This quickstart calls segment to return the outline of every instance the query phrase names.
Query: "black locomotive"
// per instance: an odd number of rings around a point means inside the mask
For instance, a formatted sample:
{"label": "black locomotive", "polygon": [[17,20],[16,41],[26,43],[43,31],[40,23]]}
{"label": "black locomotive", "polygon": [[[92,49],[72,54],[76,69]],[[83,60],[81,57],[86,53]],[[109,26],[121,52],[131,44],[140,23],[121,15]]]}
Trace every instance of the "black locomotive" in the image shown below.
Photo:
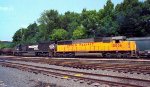
{"label": "black locomotive", "polygon": [[15,47],[13,53],[15,56],[53,56],[54,49],[55,47],[55,43],[53,42],[38,42],[40,43],[32,44],[27,44],[23,45],[25,44],[20,44]]}

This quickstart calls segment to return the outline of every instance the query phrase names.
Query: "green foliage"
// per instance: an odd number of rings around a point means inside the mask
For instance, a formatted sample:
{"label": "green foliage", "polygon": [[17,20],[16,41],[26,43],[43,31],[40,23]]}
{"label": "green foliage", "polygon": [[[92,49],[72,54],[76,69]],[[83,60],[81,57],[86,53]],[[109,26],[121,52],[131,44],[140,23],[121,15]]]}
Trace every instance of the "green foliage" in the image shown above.
{"label": "green foliage", "polygon": [[45,41],[49,40],[49,33],[47,33],[47,30],[45,25],[43,24],[42,24],[38,26],[38,32],[37,32],[35,37],[37,42],[41,41]]}
{"label": "green foliage", "polygon": [[95,35],[95,31],[96,33],[99,28],[100,27],[98,22],[99,22],[98,12],[97,14],[96,10],[86,11],[86,9],[83,9],[82,13],[81,14],[81,21],[82,19],[81,23],[85,28],[87,31],[87,37],[94,37]]}
{"label": "green foliage", "polygon": [[30,24],[27,28],[22,28],[17,31],[16,32],[13,37],[13,41],[15,44],[28,43],[34,43],[38,40],[36,40],[36,36],[38,32],[38,27],[36,23],[32,23],[34,24]]}
{"label": "green foliage", "polygon": [[51,33],[53,29],[56,29],[59,25],[59,15],[57,11],[55,10],[47,10],[43,12],[41,16],[38,20],[39,23],[45,26],[46,30],[47,33]]}
{"label": "green foliage", "polygon": [[108,16],[109,16],[113,17],[114,15],[114,4],[110,1],[112,0],[108,0],[105,6],[104,5],[104,10],[102,14],[103,14],[103,17]]}
{"label": "green foliage", "polygon": [[150,0],[144,0],[146,1],[142,4],[141,8],[142,7],[140,16],[138,22],[139,20],[138,30],[140,30],[139,33],[143,36],[148,35],[146,36],[150,36]]}
{"label": "green foliage", "polygon": [[17,30],[13,37],[13,42],[16,44],[22,43],[24,40],[23,40],[25,32],[26,32],[26,29],[24,28]]}
{"label": "green foliage", "polygon": [[113,36],[111,35],[115,36],[119,34],[117,32],[118,26],[117,24],[116,21],[112,21],[114,20],[110,17],[104,17],[101,21],[101,31],[100,29],[101,35],[99,36]]}
{"label": "green foliage", "polygon": [[78,26],[77,29],[74,30],[72,38],[75,39],[80,39],[88,37],[86,35],[86,31],[84,27],[82,26]]}
{"label": "green foliage", "polygon": [[115,20],[115,14],[114,16],[115,12],[114,5],[111,1],[112,0],[108,0],[105,6],[104,5],[104,9],[101,11],[99,11],[99,14],[101,14],[100,17],[101,15],[101,20],[100,21],[101,27],[100,32],[101,32],[100,36],[113,36],[111,35],[115,36],[118,35],[117,28],[118,30],[118,25],[116,21]]}
{"label": "green foliage", "polygon": [[68,30],[69,35],[68,33],[69,39],[71,39],[73,31],[77,28],[77,26],[81,25],[80,24],[81,19],[80,21],[80,15],[79,14],[74,12],[68,12],[70,11],[67,12],[63,15],[60,16],[60,28],[62,28],[66,30],[67,32]]}
{"label": "green foliage", "polygon": [[10,42],[4,42],[0,41],[0,49],[7,48],[13,48],[14,46],[15,45]]}
{"label": "green foliage", "polygon": [[140,26],[141,26],[140,22],[141,18],[140,18],[142,10],[141,5],[141,3],[137,0],[124,0],[123,3],[117,5],[116,8],[116,15],[118,23],[120,28],[119,31],[120,35],[124,35],[132,37],[130,36],[143,36],[141,30]]}
{"label": "green foliage", "polygon": [[123,0],[123,2],[114,6],[114,4],[110,1],[112,0],[107,0],[107,2],[103,9],[98,10],[100,11],[93,10],[89,10],[83,9],[81,13],[72,12],[68,11],[63,14],[59,14],[58,11],[54,10],[47,10],[43,12],[38,20],[38,24],[36,23],[31,24],[26,28],[22,28],[17,31],[16,32],[13,37],[13,41],[15,44],[24,43],[33,43],[41,41],[59,40],[72,39],[87,38],[94,37],[109,36],[113,36],[122,35],[130,37],[132,36],[134,37],[139,36],[150,36],[150,0],[146,0],[142,2],[138,0]]}
{"label": "green foliage", "polygon": [[6,48],[6,45],[1,43],[0,44],[0,49]]}
{"label": "green foliage", "polygon": [[35,37],[38,31],[38,27],[36,23],[32,23],[34,24],[30,24],[27,28],[27,32],[26,30],[24,38],[26,43],[35,43],[36,41],[36,37]]}
{"label": "green foliage", "polygon": [[54,32],[50,35],[50,39],[53,41],[63,40],[67,39],[68,33],[66,30],[62,29],[55,29],[51,32]]}

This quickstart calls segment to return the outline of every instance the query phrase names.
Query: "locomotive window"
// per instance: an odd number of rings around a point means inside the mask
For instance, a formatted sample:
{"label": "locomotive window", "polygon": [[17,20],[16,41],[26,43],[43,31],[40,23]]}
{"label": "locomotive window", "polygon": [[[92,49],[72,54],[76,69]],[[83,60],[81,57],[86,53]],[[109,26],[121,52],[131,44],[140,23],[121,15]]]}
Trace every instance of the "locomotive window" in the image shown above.
{"label": "locomotive window", "polygon": [[120,43],[120,40],[115,40],[115,43]]}

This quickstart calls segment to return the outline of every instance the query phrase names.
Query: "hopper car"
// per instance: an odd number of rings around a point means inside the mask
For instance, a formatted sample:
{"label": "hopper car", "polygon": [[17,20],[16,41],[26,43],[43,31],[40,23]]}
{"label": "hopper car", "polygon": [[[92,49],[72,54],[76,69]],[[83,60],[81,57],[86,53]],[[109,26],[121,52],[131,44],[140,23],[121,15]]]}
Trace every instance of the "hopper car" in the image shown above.
{"label": "hopper car", "polygon": [[128,41],[135,41],[137,47],[137,51],[140,57],[150,57],[150,37],[137,37],[139,38],[135,37],[133,38],[128,38]]}
{"label": "hopper car", "polygon": [[13,55],[13,49],[11,48],[2,48],[4,49],[0,49],[0,55]]}

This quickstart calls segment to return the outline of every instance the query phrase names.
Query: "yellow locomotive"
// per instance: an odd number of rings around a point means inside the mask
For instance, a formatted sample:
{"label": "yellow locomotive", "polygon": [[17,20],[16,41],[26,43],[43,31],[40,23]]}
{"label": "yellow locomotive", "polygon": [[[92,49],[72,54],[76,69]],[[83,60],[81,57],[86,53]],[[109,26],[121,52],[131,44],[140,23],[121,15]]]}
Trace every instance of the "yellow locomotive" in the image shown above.
{"label": "yellow locomotive", "polygon": [[116,37],[109,37],[101,38],[97,38],[98,41],[96,41],[93,37],[92,41],[91,39],[84,39],[76,41],[63,41],[64,43],[61,42],[61,44],[58,43],[56,49],[55,54],[56,52],[55,56],[64,57],[69,57],[81,55],[94,55],[104,57],[116,57],[120,58],[127,57],[136,57],[137,55],[136,50],[137,50],[135,41],[126,41],[126,38],[123,36],[120,36]]}

